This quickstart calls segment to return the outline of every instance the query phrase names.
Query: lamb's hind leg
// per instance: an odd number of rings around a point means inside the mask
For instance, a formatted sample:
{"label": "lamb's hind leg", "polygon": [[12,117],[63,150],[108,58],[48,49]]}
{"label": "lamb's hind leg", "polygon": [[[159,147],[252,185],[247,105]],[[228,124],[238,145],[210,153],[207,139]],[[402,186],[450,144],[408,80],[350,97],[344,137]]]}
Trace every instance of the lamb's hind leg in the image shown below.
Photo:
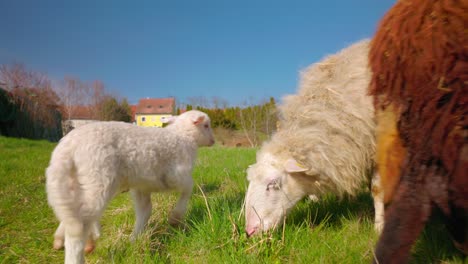
{"label": "lamb's hind leg", "polygon": [[184,183],[180,188],[181,192],[181,195],[175,207],[172,211],[169,218],[169,224],[173,226],[177,226],[181,224],[182,222],[187,209],[187,205],[192,193],[193,187],[193,180],[191,177],[187,177],[185,182]]}
{"label": "lamb's hind leg", "polygon": [[62,222],[65,233],[65,264],[79,264],[84,263],[84,251],[85,241],[89,233],[89,225],[76,218],[69,218],[71,219],[66,219]]}
{"label": "lamb's hind leg", "polygon": [[100,226],[98,221],[96,221],[92,223],[90,233],[87,241],[86,242],[85,249],[85,253],[90,253],[95,249],[96,245],[96,241],[100,236]]}
{"label": "lamb's hind leg", "polygon": [[134,229],[132,233],[131,239],[134,240],[142,233],[150,217],[152,209],[151,197],[151,193],[144,192],[137,190],[131,189],[131,193],[134,203],[136,218]]}
{"label": "lamb's hind leg", "polygon": [[[85,247],[85,253],[89,253],[93,251],[95,248],[96,241],[100,236],[100,227],[98,222],[94,222],[91,227],[90,234],[87,240]],[[55,250],[59,250],[64,248],[65,238],[65,231],[63,222],[60,222],[60,223],[54,235],[54,238],[53,247]]]}
{"label": "lamb's hind leg", "polygon": [[54,238],[53,247],[55,250],[59,250],[63,248],[64,246],[65,235],[65,231],[63,222],[60,222],[58,227],[54,235]]}

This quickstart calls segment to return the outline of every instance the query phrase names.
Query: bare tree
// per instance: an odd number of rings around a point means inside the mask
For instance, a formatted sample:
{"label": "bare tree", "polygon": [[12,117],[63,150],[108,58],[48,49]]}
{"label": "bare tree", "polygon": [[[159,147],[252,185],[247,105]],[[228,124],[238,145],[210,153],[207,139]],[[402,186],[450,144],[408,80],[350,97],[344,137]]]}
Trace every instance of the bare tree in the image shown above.
{"label": "bare tree", "polygon": [[228,106],[228,101],[220,97],[214,96],[212,98],[212,108],[217,109],[226,109]]}
{"label": "bare tree", "polygon": [[90,83],[82,81],[76,77],[68,76],[60,83],[56,89],[60,97],[61,105],[63,109],[62,112],[66,120],[70,120],[80,109],[87,108],[90,114],[90,118],[97,120],[102,120],[102,105],[108,96],[105,90],[105,86],[102,81],[96,80]]}
{"label": "bare tree", "polygon": [[177,114],[180,114],[180,111],[186,110],[187,108],[187,103],[183,102],[179,100],[176,100],[176,110],[178,111]]}
{"label": "bare tree", "polygon": [[244,103],[244,108],[239,109],[239,120],[240,126],[245,136],[249,142],[252,147],[254,147],[258,145],[260,141],[259,134],[263,132],[268,139],[275,130],[277,121],[277,115],[275,102],[274,98],[271,97],[269,101],[263,101],[262,103],[258,104],[253,103],[253,99],[250,99],[250,103]]}
{"label": "bare tree", "polygon": [[76,114],[77,106],[84,105],[87,93],[88,87],[85,83],[81,81],[77,78],[69,76],[66,76],[63,81],[57,86],[56,91],[60,98],[61,103],[63,108],[62,115],[66,120],[70,120],[73,115]]}
{"label": "bare tree", "polygon": [[256,147],[258,144],[258,134],[257,136],[259,125],[259,118],[261,118],[261,107],[254,105],[253,98],[249,98],[250,103],[244,103],[244,108],[240,108],[239,110],[240,124],[244,134],[252,147]]}
{"label": "bare tree", "polygon": [[19,63],[15,63],[11,65],[0,65],[0,82],[4,83],[7,90],[13,91],[18,88],[36,88],[40,89],[51,88],[51,82],[47,75],[43,73],[33,71],[26,69],[24,65]]}
{"label": "bare tree", "polygon": [[[27,98],[34,99],[34,101],[41,104],[54,106],[58,105],[57,99],[58,99],[55,93],[52,89],[52,85],[50,80],[46,74],[29,70],[23,64],[15,63],[11,65],[0,65],[0,82],[4,83],[4,88],[8,90],[19,103],[20,109],[25,108],[25,99]],[[30,114],[35,115],[35,111],[31,110]]]}
{"label": "bare tree", "polygon": [[249,142],[252,148],[253,147],[257,146],[257,142],[255,132],[256,134],[256,127],[255,122],[252,122],[252,116],[247,115],[244,113],[246,109],[240,109],[239,114],[241,127],[245,136]]}
{"label": "bare tree", "polygon": [[89,89],[88,90],[88,104],[89,106],[94,119],[101,119],[100,113],[101,113],[102,104],[106,97],[105,86],[103,82],[99,80],[94,80],[96,81],[93,81]]}
{"label": "bare tree", "polygon": [[194,97],[190,97],[186,100],[188,100],[188,104],[192,105],[195,109],[198,105],[198,107],[206,108],[209,108],[209,102],[207,98],[202,96],[198,96]]}

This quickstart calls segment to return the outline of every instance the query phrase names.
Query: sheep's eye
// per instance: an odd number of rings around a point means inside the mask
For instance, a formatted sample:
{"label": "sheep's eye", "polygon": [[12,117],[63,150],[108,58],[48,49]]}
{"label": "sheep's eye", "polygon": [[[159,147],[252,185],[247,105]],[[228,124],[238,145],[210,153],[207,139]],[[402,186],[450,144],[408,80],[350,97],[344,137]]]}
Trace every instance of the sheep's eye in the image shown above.
{"label": "sheep's eye", "polygon": [[278,190],[280,189],[280,186],[278,182],[279,181],[274,180],[276,181],[273,181],[269,183],[268,184],[266,190],[269,191],[271,190],[269,189]]}
{"label": "sheep's eye", "polygon": [[209,128],[209,125],[207,124],[204,125],[205,128]]}

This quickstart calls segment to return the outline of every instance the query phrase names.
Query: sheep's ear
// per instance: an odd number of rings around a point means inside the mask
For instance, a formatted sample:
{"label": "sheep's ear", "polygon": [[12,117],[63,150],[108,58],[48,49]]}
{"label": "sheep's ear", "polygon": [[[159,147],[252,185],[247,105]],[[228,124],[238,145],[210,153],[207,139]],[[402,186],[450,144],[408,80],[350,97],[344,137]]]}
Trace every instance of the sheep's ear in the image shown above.
{"label": "sheep's ear", "polygon": [[198,116],[197,116],[192,119],[194,124],[196,125],[200,124],[205,120],[205,116],[204,115],[200,115]]}
{"label": "sheep's ear", "polygon": [[174,122],[177,118],[177,116],[168,116],[166,117],[161,117],[161,122],[167,124],[169,124],[174,123]]}
{"label": "sheep's ear", "polygon": [[286,172],[290,173],[299,172],[304,172],[308,170],[307,168],[296,161],[295,159],[291,158],[285,162],[284,167],[286,171]]}

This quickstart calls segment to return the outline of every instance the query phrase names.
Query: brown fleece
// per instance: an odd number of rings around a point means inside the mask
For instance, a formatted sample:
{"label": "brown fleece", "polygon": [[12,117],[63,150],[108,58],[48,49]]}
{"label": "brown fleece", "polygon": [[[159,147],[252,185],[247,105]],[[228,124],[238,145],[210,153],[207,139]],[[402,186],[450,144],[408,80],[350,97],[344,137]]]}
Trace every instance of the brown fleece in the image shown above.
{"label": "brown fleece", "polygon": [[[468,87],[468,1],[444,0],[401,0],[385,15],[371,44],[369,62],[373,75],[370,86],[370,92],[374,96],[374,104],[378,113],[389,110],[394,112],[397,131],[393,135],[399,138],[403,151],[396,154],[389,153],[385,155],[401,155],[393,158],[399,163],[395,166],[384,165],[384,176],[400,178],[395,185],[392,203],[386,213],[384,230],[377,246],[376,255],[378,263],[401,263],[407,261],[410,249],[422,229],[434,206],[439,207],[447,217],[448,223],[456,244],[463,250],[468,250],[467,236],[468,200]],[[378,151],[389,151],[400,147],[378,146]]]}

